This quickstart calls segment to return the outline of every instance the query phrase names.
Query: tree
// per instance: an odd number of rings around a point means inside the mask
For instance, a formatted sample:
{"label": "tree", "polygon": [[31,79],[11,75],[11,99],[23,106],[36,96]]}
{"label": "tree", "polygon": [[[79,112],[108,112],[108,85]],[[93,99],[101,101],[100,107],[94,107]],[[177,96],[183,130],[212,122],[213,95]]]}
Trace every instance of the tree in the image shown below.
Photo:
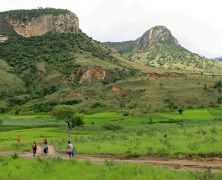
{"label": "tree", "polygon": [[84,124],[83,117],[82,115],[76,112],[72,106],[66,105],[59,105],[55,107],[54,107],[52,111],[52,112],[53,115],[56,119],[65,121],[67,124],[67,133],[69,138],[70,138],[71,132],[71,130],[77,126],[82,126]]}
{"label": "tree", "polygon": [[184,110],[184,109],[181,105],[178,109],[179,114],[182,114]]}

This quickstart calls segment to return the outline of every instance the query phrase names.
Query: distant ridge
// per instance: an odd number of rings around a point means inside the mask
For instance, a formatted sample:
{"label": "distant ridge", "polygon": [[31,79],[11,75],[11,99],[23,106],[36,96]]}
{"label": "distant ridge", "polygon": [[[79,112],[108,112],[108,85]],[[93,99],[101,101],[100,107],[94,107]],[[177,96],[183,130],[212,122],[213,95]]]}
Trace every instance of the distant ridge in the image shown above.
{"label": "distant ridge", "polygon": [[160,67],[166,69],[180,70],[195,71],[221,73],[222,71],[222,63],[215,61],[212,59],[208,59],[197,54],[193,53],[181,46],[177,40],[172,34],[169,29],[164,26],[155,26],[150,29],[144,33],[141,37],[133,41],[117,42],[105,42],[104,44],[108,47],[124,55],[132,61],[145,65],[149,66]]}
{"label": "distant ridge", "polygon": [[214,58],[217,60],[222,61],[222,57],[216,57],[218,58]]}

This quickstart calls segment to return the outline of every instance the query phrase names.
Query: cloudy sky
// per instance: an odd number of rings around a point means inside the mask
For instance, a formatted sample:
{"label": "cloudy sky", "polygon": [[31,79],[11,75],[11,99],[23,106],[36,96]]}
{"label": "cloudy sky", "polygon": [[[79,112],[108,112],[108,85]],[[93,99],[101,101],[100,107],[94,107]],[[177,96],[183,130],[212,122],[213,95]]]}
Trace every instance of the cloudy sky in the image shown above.
{"label": "cloudy sky", "polygon": [[70,10],[77,14],[80,20],[80,26],[83,31],[95,39],[101,41],[121,41],[132,40],[138,38],[148,29],[156,25],[164,25],[168,28],[184,47],[194,52],[207,57],[215,57],[222,56],[222,25],[221,21],[222,17],[221,8],[222,4],[221,0],[4,0],[0,7],[0,11],[3,11],[13,9],[25,9],[43,7],[65,8]]}

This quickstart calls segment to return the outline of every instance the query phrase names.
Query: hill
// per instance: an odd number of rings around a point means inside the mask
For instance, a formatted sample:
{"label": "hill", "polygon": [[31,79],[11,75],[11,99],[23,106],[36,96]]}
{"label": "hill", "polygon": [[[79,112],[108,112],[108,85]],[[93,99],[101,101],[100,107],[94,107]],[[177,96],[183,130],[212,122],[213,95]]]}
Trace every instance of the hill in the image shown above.
{"label": "hill", "polygon": [[189,51],[181,46],[177,40],[167,28],[163,26],[157,26],[150,29],[144,33],[141,37],[134,41],[116,42],[108,42],[104,43],[107,47],[111,48],[124,55],[132,61],[140,63],[144,65],[158,67],[167,69],[178,70],[193,71],[197,71],[217,73],[221,73],[222,67],[222,63],[214,61],[198,55]]}
{"label": "hill", "polygon": [[[7,36],[6,40],[0,43],[0,58],[1,67],[0,71],[1,77],[1,90],[0,99],[3,109],[9,109],[15,106],[19,106],[33,100],[41,99],[48,95],[52,94],[66,88],[75,89],[76,86],[84,86],[91,83],[101,83],[108,84],[129,77],[139,71],[129,62],[100,43],[87,36],[79,29],[77,21],[77,16],[67,10],[45,9],[39,9],[37,10],[20,10],[4,12],[0,13],[0,22],[9,22],[2,24],[0,31],[1,36]],[[71,104],[80,101],[76,98],[69,98],[61,102]],[[51,26],[60,20],[59,28]],[[17,28],[21,26],[25,28],[19,32]],[[58,100],[52,103],[54,105],[58,103]],[[37,106],[34,101],[31,106]],[[70,13],[75,19],[70,18]],[[41,26],[41,28],[36,29],[36,26]],[[14,21],[18,24],[15,27]],[[4,108],[7,103],[8,108]],[[25,17],[26,20],[20,19]],[[19,33],[24,31],[25,34]],[[45,108],[45,111],[50,110]]]}
{"label": "hill", "polygon": [[214,58],[217,60],[222,61],[222,57],[216,57],[218,58]]}
{"label": "hill", "polygon": [[[51,19],[71,17],[65,13],[71,14],[65,10],[58,14],[62,10],[39,10],[28,10],[4,12],[4,17],[0,21],[12,22],[7,19],[13,17],[16,19],[20,18],[20,14],[24,14],[29,24],[24,26],[26,34],[19,34],[10,23],[3,24],[1,33],[2,37],[7,37],[0,45],[0,112],[21,113],[49,112],[54,106],[61,104],[72,105],[80,111],[88,113],[102,111],[110,111],[110,109],[118,111],[128,111],[132,113],[144,113],[152,111],[158,111],[174,109],[182,105],[186,107],[205,107],[218,105],[218,99],[222,96],[220,91],[213,87],[220,77],[197,73],[191,73],[177,72],[173,70],[166,70],[162,68],[146,66],[136,61],[131,61],[117,52],[115,52],[89,37],[80,30],[76,22],[69,18],[60,27],[58,32],[58,28],[47,29],[55,22]],[[144,39],[140,39],[137,44],[133,41],[126,43],[122,51],[126,54],[130,55],[131,51],[139,52],[153,46],[157,42],[153,41],[149,43]],[[43,24],[42,28],[36,30],[35,33],[26,33],[34,28],[37,21],[39,25]],[[162,41],[174,45],[178,43],[168,35],[170,39],[159,38],[164,40]],[[50,16],[49,21],[44,21],[43,19]],[[21,24],[25,22],[19,20]]]}

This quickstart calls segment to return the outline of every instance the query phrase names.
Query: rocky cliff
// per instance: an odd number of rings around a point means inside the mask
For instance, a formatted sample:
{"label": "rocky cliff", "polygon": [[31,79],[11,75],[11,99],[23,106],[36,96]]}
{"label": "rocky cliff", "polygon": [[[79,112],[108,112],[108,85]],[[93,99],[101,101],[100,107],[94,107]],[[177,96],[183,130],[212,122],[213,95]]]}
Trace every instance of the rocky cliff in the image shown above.
{"label": "rocky cliff", "polygon": [[144,50],[149,48],[158,44],[165,43],[169,43],[177,45],[179,45],[179,44],[176,38],[174,37],[173,36],[169,29],[168,29],[164,26],[155,26],[145,32],[142,36],[137,39],[133,41],[115,42],[105,42],[104,44],[108,47],[121,53],[126,53],[131,51],[140,50]]}
{"label": "rocky cliff", "polygon": [[136,45],[135,47],[138,49],[144,49],[149,48],[149,47],[157,44],[160,43],[164,42],[171,43],[178,45],[179,45],[178,41],[173,36],[170,31],[166,27],[162,26],[157,26],[153,27],[147,31],[139,38],[135,41]]}
{"label": "rocky cliff", "polygon": [[73,13],[67,10],[47,9],[35,9],[33,10],[9,11],[0,13],[0,33],[1,41],[2,41],[6,40],[8,36],[20,35],[26,37],[37,36],[41,36],[49,32],[56,33],[75,33],[79,31],[79,20],[77,16]]}

